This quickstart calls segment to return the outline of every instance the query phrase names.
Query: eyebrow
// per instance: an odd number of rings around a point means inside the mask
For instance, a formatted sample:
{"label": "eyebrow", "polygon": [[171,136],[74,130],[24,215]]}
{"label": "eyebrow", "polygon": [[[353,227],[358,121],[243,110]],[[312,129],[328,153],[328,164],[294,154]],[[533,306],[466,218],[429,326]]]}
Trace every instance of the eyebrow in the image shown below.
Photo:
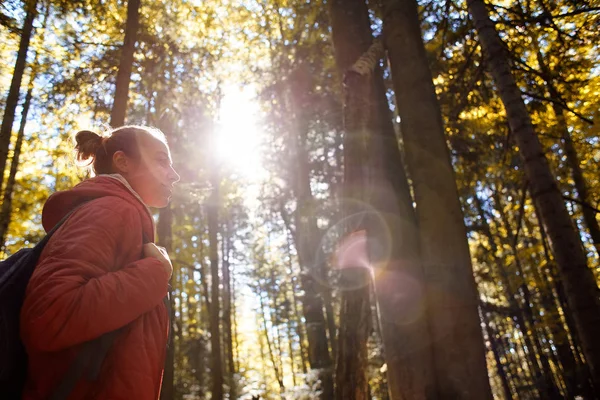
{"label": "eyebrow", "polygon": [[156,154],[159,156],[164,156],[166,158],[172,163],[172,162],[171,158],[169,154],[162,150],[158,150]]}

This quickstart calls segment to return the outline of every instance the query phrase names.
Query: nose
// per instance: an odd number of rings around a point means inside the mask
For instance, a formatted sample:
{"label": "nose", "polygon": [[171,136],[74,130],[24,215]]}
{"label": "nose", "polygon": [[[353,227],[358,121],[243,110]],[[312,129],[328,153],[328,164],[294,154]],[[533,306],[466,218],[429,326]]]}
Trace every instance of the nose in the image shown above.
{"label": "nose", "polygon": [[171,167],[169,175],[169,179],[171,183],[172,184],[177,183],[179,180],[180,182],[180,176],[175,170],[173,167]]}

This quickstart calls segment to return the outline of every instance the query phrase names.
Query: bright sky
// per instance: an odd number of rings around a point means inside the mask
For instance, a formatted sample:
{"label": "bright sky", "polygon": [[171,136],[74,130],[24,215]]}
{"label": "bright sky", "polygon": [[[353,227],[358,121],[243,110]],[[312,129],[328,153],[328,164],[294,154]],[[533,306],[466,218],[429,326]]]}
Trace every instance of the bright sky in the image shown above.
{"label": "bright sky", "polygon": [[261,144],[264,137],[262,133],[259,106],[255,100],[256,92],[251,86],[242,87],[231,85],[225,87],[219,114],[219,120],[216,127],[218,156],[224,167],[245,178],[248,183],[257,183],[266,178],[267,172],[262,165]]}

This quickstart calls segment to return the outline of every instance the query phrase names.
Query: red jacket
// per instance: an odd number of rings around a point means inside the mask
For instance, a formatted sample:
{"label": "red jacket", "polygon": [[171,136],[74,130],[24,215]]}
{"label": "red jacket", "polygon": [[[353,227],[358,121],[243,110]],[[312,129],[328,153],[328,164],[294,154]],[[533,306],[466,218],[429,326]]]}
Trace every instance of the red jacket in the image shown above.
{"label": "red jacket", "polygon": [[167,295],[169,275],[156,258],[141,258],[144,233],[150,240],[154,237],[152,216],[144,204],[124,183],[111,176],[100,176],[85,181],[70,190],[53,194],[45,204],[42,216],[43,227],[48,231],[73,208],[85,201],[92,200],[75,211],[48,242],[28,285],[21,316],[21,335],[29,356],[29,370],[24,399],[31,400],[46,399],[62,379],[82,344],[103,334],[128,325],[117,337],[105,359],[98,379],[91,383],[82,378],[68,399],[150,400],[159,398],[168,331],[168,314],[162,299]]}

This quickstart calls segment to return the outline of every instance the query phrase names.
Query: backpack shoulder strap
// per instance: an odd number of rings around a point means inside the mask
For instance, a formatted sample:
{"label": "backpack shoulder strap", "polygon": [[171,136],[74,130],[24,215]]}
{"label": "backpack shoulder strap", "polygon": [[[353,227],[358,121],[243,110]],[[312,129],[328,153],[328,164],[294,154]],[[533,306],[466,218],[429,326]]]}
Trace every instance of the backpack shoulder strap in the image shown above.
{"label": "backpack shoulder strap", "polygon": [[37,249],[43,249],[49,240],[53,235],[75,212],[86,204],[92,200],[88,200],[78,205],[67,213],[45,236],[35,247]]}

